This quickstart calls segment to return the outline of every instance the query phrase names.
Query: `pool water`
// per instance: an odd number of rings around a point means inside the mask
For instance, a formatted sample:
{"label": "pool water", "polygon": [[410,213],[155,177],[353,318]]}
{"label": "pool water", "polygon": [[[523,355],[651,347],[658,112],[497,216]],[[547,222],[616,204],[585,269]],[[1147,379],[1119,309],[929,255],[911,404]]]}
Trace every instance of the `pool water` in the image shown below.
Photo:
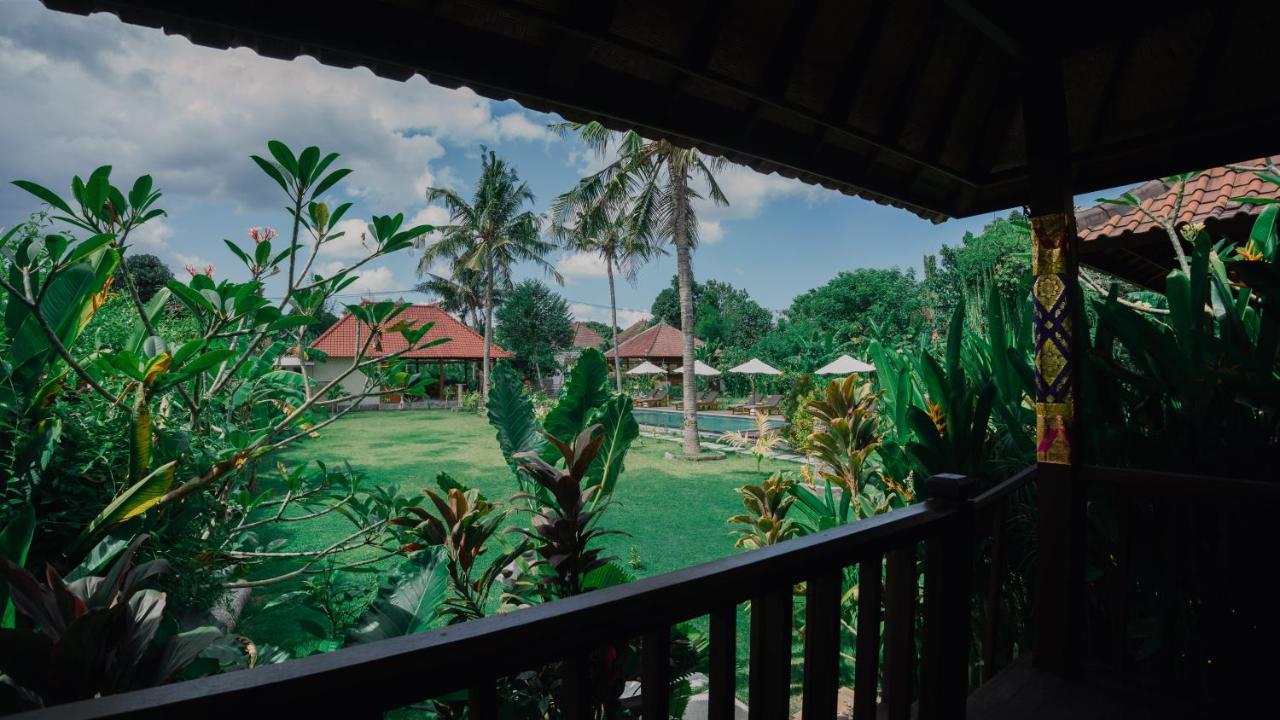
{"label": "pool water", "polygon": [[[755,429],[755,419],[750,415],[724,415],[699,412],[697,416],[699,431],[706,433],[719,433]],[[678,428],[683,426],[683,411],[648,408],[633,408],[633,415],[639,424],[667,428]],[[782,417],[773,417],[768,422],[775,427],[780,427],[786,423]]]}

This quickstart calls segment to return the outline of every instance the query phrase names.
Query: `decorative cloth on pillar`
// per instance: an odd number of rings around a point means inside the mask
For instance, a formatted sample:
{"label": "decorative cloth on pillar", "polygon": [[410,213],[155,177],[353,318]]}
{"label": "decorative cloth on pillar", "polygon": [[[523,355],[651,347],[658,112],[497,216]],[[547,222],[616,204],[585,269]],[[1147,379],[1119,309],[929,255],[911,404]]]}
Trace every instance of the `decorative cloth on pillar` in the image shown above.
{"label": "decorative cloth on pillar", "polygon": [[1072,456],[1071,433],[1073,425],[1074,387],[1074,371],[1072,353],[1072,302],[1069,249],[1070,235],[1066,214],[1057,213],[1032,218],[1036,379],[1037,455],[1039,463],[1070,464]]}

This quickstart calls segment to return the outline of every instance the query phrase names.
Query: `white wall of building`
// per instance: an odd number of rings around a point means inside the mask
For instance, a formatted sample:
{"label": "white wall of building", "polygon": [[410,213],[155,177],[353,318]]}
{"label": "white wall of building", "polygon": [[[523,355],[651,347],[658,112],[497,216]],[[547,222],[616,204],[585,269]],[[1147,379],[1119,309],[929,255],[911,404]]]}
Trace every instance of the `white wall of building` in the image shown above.
{"label": "white wall of building", "polygon": [[[338,376],[350,366],[351,358],[337,358],[317,362],[310,369],[310,373],[315,382],[321,386],[329,382]],[[345,394],[356,394],[364,392],[367,377],[359,371],[355,371],[341,381],[340,386]],[[377,407],[379,399],[378,395],[361,399],[360,405],[366,407]]]}

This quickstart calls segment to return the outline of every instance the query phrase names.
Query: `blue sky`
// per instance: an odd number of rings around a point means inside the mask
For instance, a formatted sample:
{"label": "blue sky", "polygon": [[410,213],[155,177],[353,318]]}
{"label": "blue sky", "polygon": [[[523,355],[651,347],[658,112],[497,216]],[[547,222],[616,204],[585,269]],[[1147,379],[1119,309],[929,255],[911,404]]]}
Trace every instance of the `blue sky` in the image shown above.
{"label": "blue sky", "polygon": [[[65,195],[72,174],[88,175],[99,164],[112,164],[116,185],[128,185],[136,175],[149,171],[165,194],[161,204],[170,214],[138,235],[135,251],[159,254],[178,273],[187,264],[214,264],[217,276],[235,276],[237,265],[221,239],[245,240],[249,226],[286,227],[279,190],[247,159],[250,153],[265,154],[265,141],[278,137],[296,148],[312,143],[340,153],[353,172],[342,198],[354,201],[347,241],[327,249],[320,262],[334,266],[359,255],[357,221],[399,211],[419,221],[442,223],[444,213],[426,205],[423,190],[430,185],[450,186],[467,194],[478,170],[479,146],[488,145],[513,164],[535,192],[539,210],[600,163],[578,143],[557,137],[545,127],[559,118],[526,110],[511,102],[491,102],[471,92],[434,87],[419,77],[403,83],[377,78],[367,71],[327,68],[310,59],[285,62],[258,57],[247,50],[215,51],[152,30],[124,25],[111,15],[77,16],[51,12],[33,0],[3,0],[5,22],[0,28],[0,94],[7,108],[0,116],[0,154],[4,180],[33,179]],[[766,307],[784,309],[793,296],[855,267],[920,268],[922,256],[989,222],[991,215],[934,225],[903,211],[735,166],[721,177],[729,208],[699,207],[702,241],[694,259],[697,279],[720,279],[746,288]],[[560,255],[554,258],[567,280],[561,291],[581,318],[606,319],[608,294],[601,266],[589,258]],[[414,293],[416,257],[372,263],[356,287],[366,292],[418,301],[427,299]],[[675,261],[668,256],[643,269],[635,287],[619,285],[620,323],[634,319],[670,281]],[[0,189],[0,226],[20,222],[38,205],[7,182]]]}

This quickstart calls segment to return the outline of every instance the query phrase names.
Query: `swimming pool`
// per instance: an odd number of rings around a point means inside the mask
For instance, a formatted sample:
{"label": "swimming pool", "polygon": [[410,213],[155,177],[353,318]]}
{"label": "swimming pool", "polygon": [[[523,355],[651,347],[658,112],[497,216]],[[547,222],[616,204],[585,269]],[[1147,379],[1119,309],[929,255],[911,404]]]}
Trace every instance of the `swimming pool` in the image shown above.
{"label": "swimming pool", "polygon": [[[697,412],[699,431],[705,433],[720,433],[755,429],[755,421],[753,417],[744,415],[726,415]],[[683,423],[683,415],[682,411],[650,408],[633,408],[633,415],[639,424],[667,428],[680,428]],[[771,417],[769,423],[775,427],[780,427],[786,422],[780,417]]]}

